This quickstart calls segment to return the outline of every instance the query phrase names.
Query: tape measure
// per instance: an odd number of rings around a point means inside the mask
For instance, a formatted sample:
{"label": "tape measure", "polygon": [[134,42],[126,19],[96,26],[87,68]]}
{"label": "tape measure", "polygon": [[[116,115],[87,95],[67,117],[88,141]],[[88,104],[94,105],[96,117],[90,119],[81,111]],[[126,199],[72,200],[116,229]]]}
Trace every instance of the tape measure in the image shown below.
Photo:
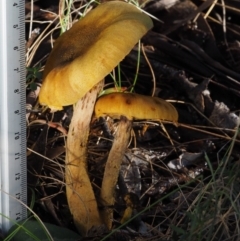
{"label": "tape measure", "polygon": [[4,235],[14,223],[27,218],[27,209],[21,203],[27,203],[27,178],[26,155],[26,120],[25,109],[26,103],[25,84],[26,86],[25,77],[25,0],[0,0],[0,229]]}

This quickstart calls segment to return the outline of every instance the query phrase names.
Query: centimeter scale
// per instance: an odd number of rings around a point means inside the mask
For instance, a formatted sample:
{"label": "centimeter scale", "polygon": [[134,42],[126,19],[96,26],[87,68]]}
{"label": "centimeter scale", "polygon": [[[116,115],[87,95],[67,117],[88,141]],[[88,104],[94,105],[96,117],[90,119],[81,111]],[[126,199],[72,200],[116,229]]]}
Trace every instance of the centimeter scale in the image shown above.
{"label": "centimeter scale", "polygon": [[26,121],[25,108],[26,104],[25,95],[25,11],[25,0],[0,0],[0,232],[5,234],[13,224],[27,217],[27,210],[23,204],[26,204],[27,198],[27,186],[26,147]]}

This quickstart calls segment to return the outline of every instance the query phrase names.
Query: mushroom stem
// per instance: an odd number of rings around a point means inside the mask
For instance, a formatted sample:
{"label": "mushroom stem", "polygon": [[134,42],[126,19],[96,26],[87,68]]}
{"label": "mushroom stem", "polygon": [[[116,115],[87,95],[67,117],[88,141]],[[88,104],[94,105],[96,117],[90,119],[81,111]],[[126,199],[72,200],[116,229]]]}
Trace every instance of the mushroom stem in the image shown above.
{"label": "mushroom stem", "polygon": [[101,201],[104,206],[104,208],[101,212],[102,219],[107,227],[111,229],[112,225],[113,215],[113,211],[112,207],[115,201],[115,189],[117,182],[122,161],[129,142],[132,125],[132,121],[121,115],[117,131],[107,160],[103,178],[101,191],[100,195]]}
{"label": "mushroom stem", "polygon": [[97,204],[90,180],[88,175],[87,164],[87,146],[90,124],[94,107],[98,92],[102,86],[102,82],[99,83],[83,98],[78,101],[75,107],[67,138],[66,159],[66,188],[67,198],[70,210],[73,216],[74,222],[77,228],[81,234],[86,235],[87,231],[93,226],[97,226],[102,224],[99,213]]}

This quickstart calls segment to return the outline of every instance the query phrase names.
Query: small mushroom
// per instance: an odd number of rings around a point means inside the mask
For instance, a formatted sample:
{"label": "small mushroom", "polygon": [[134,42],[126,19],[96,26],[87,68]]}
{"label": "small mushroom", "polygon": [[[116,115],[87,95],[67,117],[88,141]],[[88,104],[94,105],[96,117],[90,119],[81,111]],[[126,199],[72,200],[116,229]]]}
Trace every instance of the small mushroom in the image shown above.
{"label": "small mushroom", "polygon": [[95,196],[91,184],[88,174],[87,165],[87,145],[90,123],[96,99],[99,92],[102,87],[102,80],[130,51],[138,41],[153,25],[151,19],[134,6],[124,2],[116,1],[101,4],[72,26],[72,28],[60,36],[55,43],[52,51],[47,61],[44,72],[43,83],[39,96],[39,101],[41,105],[46,105],[53,110],[60,110],[65,106],[75,104],[73,116],[68,132],[66,148],[66,189],[68,202],[76,227],[84,236],[92,226],[102,225],[102,221],[100,217]]}
{"label": "small mushroom", "polygon": [[137,119],[165,120],[178,121],[178,114],[174,106],[162,99],[155,97],[141,95],[133,93],[119,92],[108,94],[103,96],[98,99],[95,106],[95,115],[97,118],[101,116],[105,116],[107,115],[113,118],[119,118],[122,114],[130,120]]}
{"label": "small mushroom", "polygon": [[102,211],[102,217],[109,230],[112,224],[113,214],[112,207],[115,201],[115,188],[118,178],[121,164],[129,142],[131,128],[133,120],[141,120],[145,119],[158,120],[169,120],[175,122],[178,120],[178,115],[177,111],[173,105],[160,98],[140,95],[131,93],[121,93],[117,92],[102,96],[97,101],[95,107],[95,117],[105,116],[109,116],[116,119],[120,119],[117,131],[107,160],[103,178],[100,196],[102,203],[105,207]]}

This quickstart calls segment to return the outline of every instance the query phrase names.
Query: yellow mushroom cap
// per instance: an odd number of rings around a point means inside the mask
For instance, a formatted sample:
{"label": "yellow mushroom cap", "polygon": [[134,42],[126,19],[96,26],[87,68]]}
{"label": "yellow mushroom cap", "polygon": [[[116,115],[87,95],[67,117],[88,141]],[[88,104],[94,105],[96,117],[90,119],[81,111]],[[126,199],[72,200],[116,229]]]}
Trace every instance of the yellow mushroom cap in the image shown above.
{"label": "yellow mushroom cap", "polygon": [[141,120],[145,119],[158,120],[167,120],[177,122],[178,118],[178,113],[174,106],[162,99],[155,97],[141,95],[133,93],[123,93],[117,92],[113,93],[100,97],[97,101],[95,107],[95,115],[97,118],[101,116],[109,116],[113,118],[120,118],[121,115],[126,116],[130,120],[136,119]]}
{"label": "yellow mushroom cap", "polygon": [[43,79],[43,84],[40,92],[39,99],[40,104],[47,105],[52,109],[59,110],[64,106],[74,104],[109,73],[130,51],[138,41],[153,25],[151,19],[134,6],[124,2],[117,1],[114,1],[101,4],[72,26],[73,27],[58,38],[48,59],[45,67]]}

